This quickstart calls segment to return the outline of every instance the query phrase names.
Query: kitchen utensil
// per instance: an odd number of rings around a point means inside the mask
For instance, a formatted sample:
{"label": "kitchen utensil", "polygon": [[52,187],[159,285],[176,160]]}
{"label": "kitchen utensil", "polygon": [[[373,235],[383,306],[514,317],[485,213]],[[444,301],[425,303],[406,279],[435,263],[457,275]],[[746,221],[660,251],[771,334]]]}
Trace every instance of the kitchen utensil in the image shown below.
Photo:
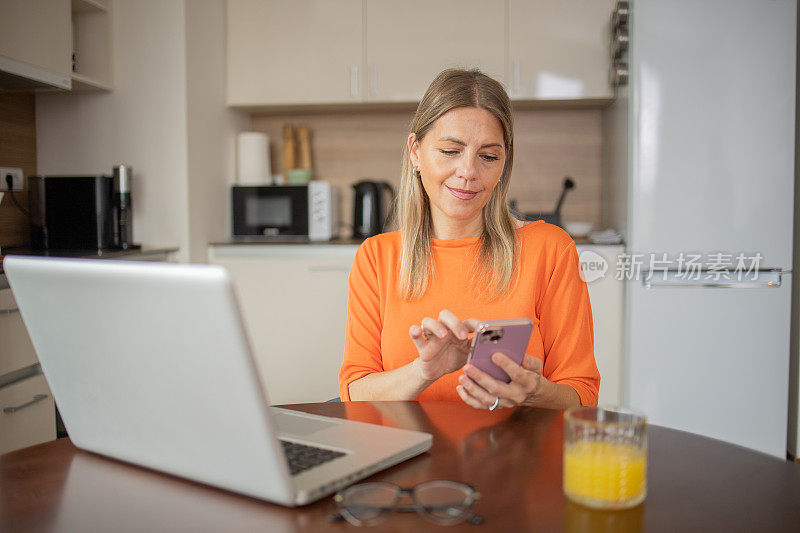
{"label": "kitchen utensil", "polygon": [[297,167],[296,160],[296,148],[294,127],[289,124],[283,126],[283,139],[284,145],[282,167],[284,176],[288,177],[287,173],[288,171]]}
{"label": "kitchen utensil", "polygon": [[561,226],[561,221],[560,212],[565,198],[568,191],[574,188],[576,183],[568,176],[563,180],[562,190],[554,211],[549,213],[541,213],[531,212],[522,214],[518,210],[516,200],[509,201],[509,207],[513,215],[519,219],[527,221],[544,220],[542,221]]}
{"label": "kitchen utensil", "polygon": [[390,184],[383,181],[379,182],[368,180],[362,180],[352,186],[355,192],[353,224],[353,238],[366,238],[383,232],[395,195],[394,191]]}
{"label": "kitchen utensil", "polygon": [[564,222],[563,227],[571,237],[585,237],[590,233],[594,226],[593,222],[577,221],[573,221],[571,222]]}

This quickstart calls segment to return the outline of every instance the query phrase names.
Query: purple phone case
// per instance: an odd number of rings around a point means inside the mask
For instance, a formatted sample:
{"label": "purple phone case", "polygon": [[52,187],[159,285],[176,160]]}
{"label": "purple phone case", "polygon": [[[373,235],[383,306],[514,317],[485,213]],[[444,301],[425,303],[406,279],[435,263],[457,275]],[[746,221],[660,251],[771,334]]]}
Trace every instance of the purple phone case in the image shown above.
{"label": "purple phone case", "polygon": [[[474,335],[468,362],[500,381],[507,383],[511,381],[506,372],[492,362],[490,357],[497,352],[501,352],[517,363],[521,364],[532,333],[533,323],[527,318],[485,321],[479,323]],[[481,333],[489,329],[496,329],[501,327],[504,331],[503,338],[495,343],[479,343]]]}

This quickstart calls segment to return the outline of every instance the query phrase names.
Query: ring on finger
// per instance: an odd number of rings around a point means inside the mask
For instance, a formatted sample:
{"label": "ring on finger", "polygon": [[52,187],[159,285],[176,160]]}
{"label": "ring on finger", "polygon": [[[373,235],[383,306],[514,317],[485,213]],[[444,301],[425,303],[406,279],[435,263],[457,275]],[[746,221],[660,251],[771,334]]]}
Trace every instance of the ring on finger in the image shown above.
{"label": "ring on finger", "polygon": [[499,403],[499,398],[497,395],[494,402],[488,409],[491,411],[493,411],[498,407]]}

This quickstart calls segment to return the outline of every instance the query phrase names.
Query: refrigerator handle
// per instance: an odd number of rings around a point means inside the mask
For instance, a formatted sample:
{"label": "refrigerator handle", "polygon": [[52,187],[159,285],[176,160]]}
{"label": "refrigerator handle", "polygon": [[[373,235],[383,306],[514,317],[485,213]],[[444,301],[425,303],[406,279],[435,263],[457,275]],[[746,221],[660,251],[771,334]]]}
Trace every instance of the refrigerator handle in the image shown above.
{"label": "refrigerator handle", "polygon": [[700,271],[692,273],[683,272],[676,270],[667,270],[658,272],[648,271],[642,273],[642,283],[647,289],[663,287],[710,288],[777,288],[781,286],[783,272],[779,270],[768,270],[756,271],[739,274],[728,272]]}

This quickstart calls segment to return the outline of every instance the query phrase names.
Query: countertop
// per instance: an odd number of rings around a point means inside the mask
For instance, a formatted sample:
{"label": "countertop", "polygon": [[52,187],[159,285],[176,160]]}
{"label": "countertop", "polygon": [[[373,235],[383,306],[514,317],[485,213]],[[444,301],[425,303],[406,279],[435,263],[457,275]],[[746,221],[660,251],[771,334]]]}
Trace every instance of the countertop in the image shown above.
{"label": "countertop", "polygon": [[[364,239],[345,238],[323,241],[313,241],[305,239],[286,239],[274,238],[276,239],[252,240],[242,240],[232,239],[228,241],[211,242],[208,246],[270,245],[360,245]],[[592,243],[587,236],[581,237],[574,237],[573,239],[577,245],[612,246],[617,246],[624,245],[624,243]]]}
{"label": "countertop", "polygon": [[101,259],[115,259],[127,257],[135,255],[142,255],[147,256],[177,252],[180,249],[176,247],[166,247],[162,248],[150,247],[143,247],[139,249],[121,250],[37,250],[19,247],[21,248],[5,248],[0,256],[0,289],[7,288],[8,284],[6,280],[2,266],[2,260],[7,255],[21,255],[51,257],[74,258]]}

